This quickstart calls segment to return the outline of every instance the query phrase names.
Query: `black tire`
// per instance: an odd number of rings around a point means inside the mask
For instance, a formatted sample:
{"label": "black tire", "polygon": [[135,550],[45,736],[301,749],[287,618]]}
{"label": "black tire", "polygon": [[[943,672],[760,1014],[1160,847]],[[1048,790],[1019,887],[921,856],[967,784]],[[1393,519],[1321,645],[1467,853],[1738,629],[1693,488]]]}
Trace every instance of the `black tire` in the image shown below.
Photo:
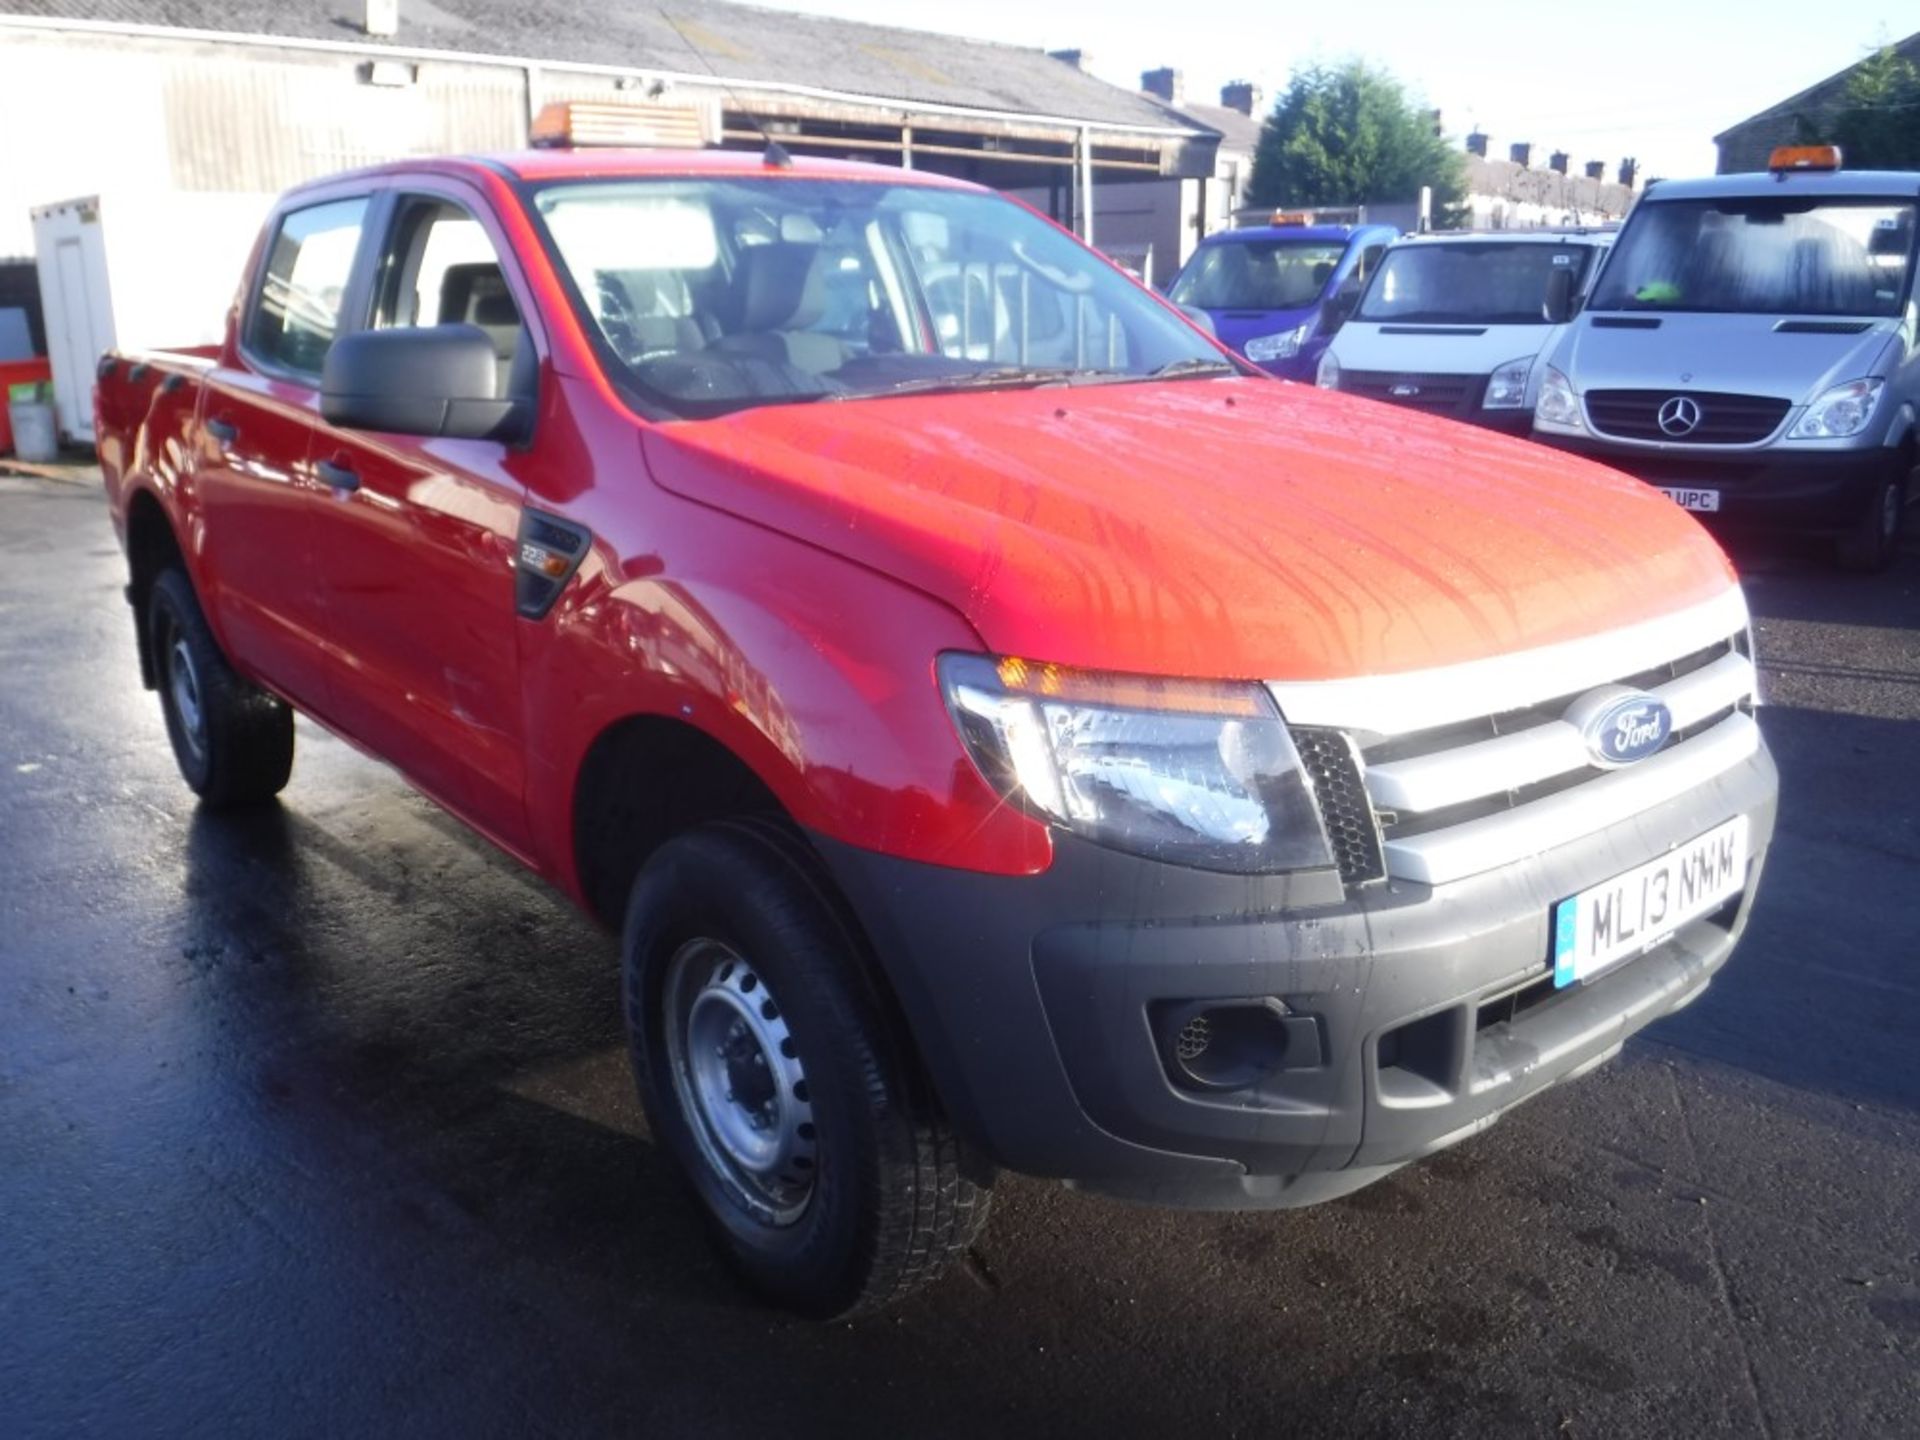
{"label": "black tire", "polygon": [[1907,501],[1912,457],[1903,453],[1889,468],[1853,528],[1835,542],[1835,559],[1840,569],[1858,573],[1878,573],[1888,568],[1898,552]]}
{"label": "black tire", "polygon": [[170,741],[183,778],[207,807],[232,808],[266,802],[283,790],[290,776],[294,747],[293,714],[285,704],[245,680],[231,666],[213,638],[188,577],[176,567],[156,577],[149,597],[148,622],[159,692]]}
{"label": "black tire", "polygon": [[[837,897],[802,841],[772,821],[717,822],[677,837],[651,856],[633,886],[623,937],[624,1002],[633,1065],[653,1136],[677,1161],[705,1211],[722,1254],[753,1289],[785,1308],[822,1319],[881,1309],[931,1281],[976,1240],[987,1219],[993,1173],[967,1153],[940,1114]],[[742,1115],[764,1127],[783,1156],[755,1175],[718,1136],[737,1131]],[[702,1066],[724,1076],[725,1096],[694,1078]],[[731,1028],[715,1043],[715,1016]]]}

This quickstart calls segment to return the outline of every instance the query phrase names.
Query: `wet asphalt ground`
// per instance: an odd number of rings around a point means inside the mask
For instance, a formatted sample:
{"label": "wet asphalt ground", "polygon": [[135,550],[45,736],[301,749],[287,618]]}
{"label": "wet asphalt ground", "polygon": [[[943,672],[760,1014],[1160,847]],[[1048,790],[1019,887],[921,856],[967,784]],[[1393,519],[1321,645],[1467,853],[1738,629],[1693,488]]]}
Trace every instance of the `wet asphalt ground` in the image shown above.
{"label": "wet asphalt ground", "polygon": [[1614,1065],[1523,1107],[1490,1132],[1339,1203],[1295,1213],[1212,1217],[1133,1210],[1011,1177],[974,1261],[893,1315],[824,1329],[767,1314],[730,1285],[643,1127],[624,1071],[611,940],[380,767],[303,722],[294,780],[279,808],[243,820],[200,815],[175,774],[154,698],[139,688],[118,552],[94,487],[0,477],[0,1436],[580,1435],[1916,1435],[1920,1423],[1920,554],[1867,581],[1786,553],[1749,558],[1769,700],[1763,720],[1783,771],[1782,827],[1749,939],[1703,1000],[1636,1039]]}

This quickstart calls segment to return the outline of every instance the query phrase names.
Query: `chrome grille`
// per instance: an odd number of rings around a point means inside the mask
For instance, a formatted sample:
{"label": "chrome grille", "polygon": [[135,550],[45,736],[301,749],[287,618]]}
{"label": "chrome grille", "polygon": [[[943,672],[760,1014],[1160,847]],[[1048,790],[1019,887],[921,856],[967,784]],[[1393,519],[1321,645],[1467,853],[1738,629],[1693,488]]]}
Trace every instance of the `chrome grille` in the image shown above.
{"label": "chrome grille", "polygon": [[[1744,603],[1734,590],[1725,598],[1671,620],[1544,651],[1419,675],[1272,687],[1283,714],[1346,733],[1355,748],[1380,840],[1385,874],[1436,885],[1490,870],[1629,818],[1703,783],[1748,758],[1758,746],[1756,672],[1748,647]],[[1564,714],[1576,699],[1606,685],[1652,693],[1671,711],[1673,732],[1660,752],[1622,769],[1596,766],[1581,732]],[[1500,701],[1479,714],[1455,714],[1490,665],[1499,666],[1501,684],[1479,686]],[[1671,657],[1647,666],[1643,638]],[[1533,696],[1525,693],[1529,671],[1539,678]]]}
{"label": "chrome grille", "polygon": [[[1779,426],[1791,407],[1791,401],[1774,397],[1682,390],[1595,390],[1586,395],[1587,416],[1596,432],[1623,439],[1688,444],[1753,444],[1768,438]],[[1697,409],[1697,422],[1691,430],[1677,434],[1664,429],[1660,422],[1661,407],[1676,399],[1690,400]]]}
{"label": "chrome grille", "polygon": [[1485,375],[1371,371],[1342,371],[1339,387],[1342,391],[1378,401],[1447,416],[1472,416],[1479,410],[1489,378]]}

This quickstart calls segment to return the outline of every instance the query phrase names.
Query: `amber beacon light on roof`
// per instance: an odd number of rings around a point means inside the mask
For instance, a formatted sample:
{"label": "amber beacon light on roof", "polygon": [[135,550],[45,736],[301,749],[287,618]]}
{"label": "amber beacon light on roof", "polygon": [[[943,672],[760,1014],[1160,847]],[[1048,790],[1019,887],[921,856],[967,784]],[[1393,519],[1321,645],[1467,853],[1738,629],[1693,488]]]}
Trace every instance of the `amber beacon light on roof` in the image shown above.
{"label": "amber beacon light on roof", "polygon": [[707,117],[701,106],[693,105],[637,104],[571,101],[548,104],[539,112],[530,130],[530,143],[537,148],[662,148],[699,149],[709,143]]}
{"label": "amber beacon light on roof", "polygon": [[1789,172],[1825,172],[1838,171],[1842,165],[1842,154],[1839,147],[1832,145],[1779,146],[1770,153],[1768,169],[1777,176]]}

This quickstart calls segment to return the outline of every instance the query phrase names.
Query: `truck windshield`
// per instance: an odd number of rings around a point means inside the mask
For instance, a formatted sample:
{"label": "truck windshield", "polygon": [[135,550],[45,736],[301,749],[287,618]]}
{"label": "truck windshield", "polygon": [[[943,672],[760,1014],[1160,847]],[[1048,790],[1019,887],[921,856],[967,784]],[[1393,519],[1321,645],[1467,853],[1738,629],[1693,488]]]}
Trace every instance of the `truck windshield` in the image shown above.
{"label": "truck windshield", "polygon": [[1705,200],[1647,201],[1628,223],[1591,299],[1592,310],[1674,311],[1808,315],[1895,316],[1904,302],[1913,261],[1915,205],[1884,200],[1761,197]]}
{"label": "truck windshield", "polygon": [[1549,276],[1558,268],[1572,267],[1576,291],[1583,281],[1594,247],[1586,244],[1559,245],[1537,242],[1424,242],[1391,248],[1354,315],[1361,321],[1416,323],[1473,323],[1485,325],[1546,325],[1545,303]]}
{"label": "truck windshield", "polygon": [[1023,208],[992,194],[917,185],[775,177],[564,182],[535,189],[532,203],[583,315],[616,377],[675,415],[705,416],[753,406],[997,386],[1114,382],[1163,376],[1232,373],[1234,367],[1187,323],[1092,252]]}
{"label": "truck windshield", "polygon": [[1209,310],[1295,310],[1316,304],[1345,253],[1345,244],[1307,241],[1234,241],[1203,246],[1167,292],[1174,303]]}

